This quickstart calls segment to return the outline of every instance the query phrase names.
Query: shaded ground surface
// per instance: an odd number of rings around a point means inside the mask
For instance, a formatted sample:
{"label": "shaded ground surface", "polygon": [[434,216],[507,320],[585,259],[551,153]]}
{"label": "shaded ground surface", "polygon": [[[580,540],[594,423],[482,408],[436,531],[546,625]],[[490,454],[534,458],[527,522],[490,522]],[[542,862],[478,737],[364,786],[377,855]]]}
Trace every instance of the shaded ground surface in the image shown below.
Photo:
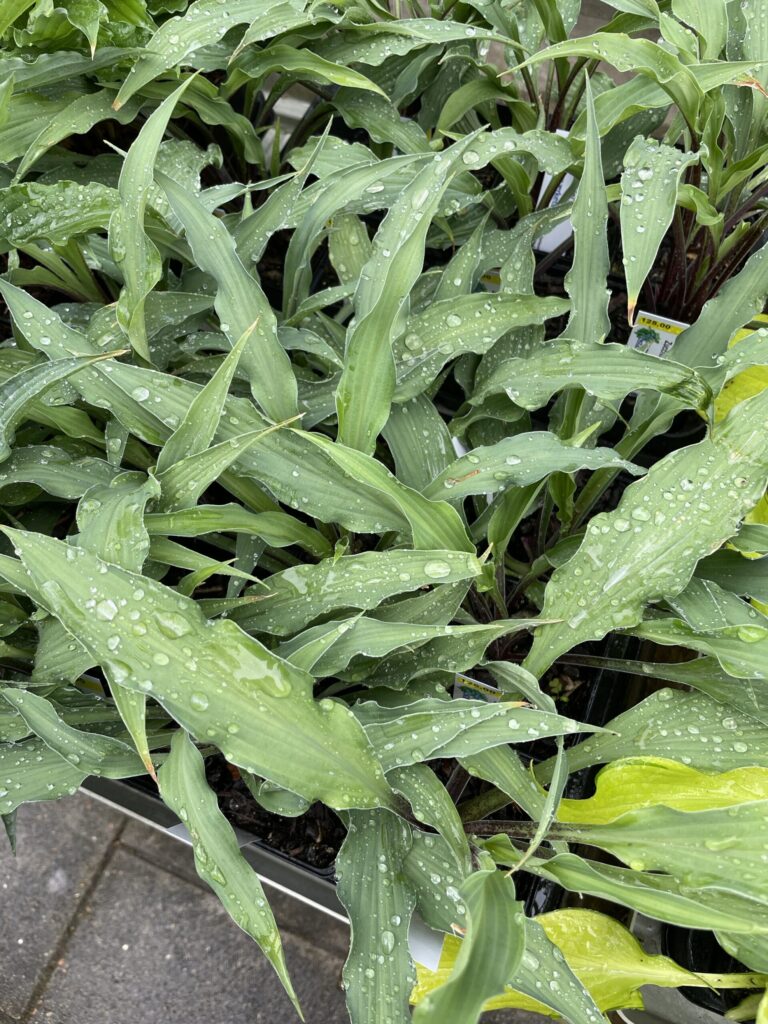
{"label": "shaded ground surface", "polygon": [[[18,814],[18,857],[15,861],[3,840],[0,844],[0,1024],[250,1024],[295,1024],[296,1017],[259,949],[231,921],[196,875],[189,848],[80,794],[54,803],[23,806]],[[346,1024],[347,1019],[338,982],[347,944],[347,927],[274,891],[268,893],[281,930],[291,972],[308,1024]],[[489,1014],[486,1024],[538,1024],[546,1019],[526,1014]]]}

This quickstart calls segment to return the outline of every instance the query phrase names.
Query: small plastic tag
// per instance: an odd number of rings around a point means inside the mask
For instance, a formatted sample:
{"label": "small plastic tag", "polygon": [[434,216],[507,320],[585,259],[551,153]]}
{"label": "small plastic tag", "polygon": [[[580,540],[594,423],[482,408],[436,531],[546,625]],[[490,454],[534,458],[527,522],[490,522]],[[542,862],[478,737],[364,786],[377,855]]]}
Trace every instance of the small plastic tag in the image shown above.
{"label": "small plastic tag", "polygon": [[673,346],[677,338],[689,325],[685,323],[639,310],[628,343],[628,347],[659,357],[665,356]]}
{"label": "small plastic tag", "polygon": [[454,680],[453,698],[480,699],[486,702],[497,702],[502,699],[503,691],[491,685],[461,674],[457,673]]}

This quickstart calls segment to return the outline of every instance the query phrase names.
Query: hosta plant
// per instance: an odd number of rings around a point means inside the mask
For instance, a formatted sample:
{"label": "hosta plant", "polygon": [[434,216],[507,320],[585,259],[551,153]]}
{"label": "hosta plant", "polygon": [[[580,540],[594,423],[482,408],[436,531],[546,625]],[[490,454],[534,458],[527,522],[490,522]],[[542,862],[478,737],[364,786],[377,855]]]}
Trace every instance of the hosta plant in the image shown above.
{"label": "hosta plant", "polygon": [[[335,877],[353,928],[344,979],[352,1024],[392,1024],[409,1019],[472,1024],[486,1007],[519,1006],[585,1024],[642,1003],[641,985],[735,990],[741,1013],[765,1013],[768,813],[766,494],[768,390],[742,400],[731,382],[768,361],[760,329],[728,347],[768,296],[768,253],[759,249],[729,266],[729,277],[664,360],[608,342],[610,205],[621,197],[622,228],[630,180],[665,180],[658,193],[648,186],[648,248],[626,248],[626,296],[636,296],[679,204],[696,200],[675,133],[659,144],[611,135],[577,43],[564,43],[579,5],[535,4],[539,28],[524,36],[520,10],[496,4],[440,6],[399,18],[377,6],[194,2],[189,8],[15,6],[5,17],[2,236],[8,268],[0,287],[9,315],[0,361],[0,486],[5,538],[1,561],[0,813],[11,838],[18,805],[73,793],[88,775],[145,780],[188,827],[198,868],[238,924],[259,943],[295,1002],[276,927],[257,877],[242,858],[214,782],[223,773],[265,811],[300,822],[320,813],[341,824]],[[636,60],[635,87],[658,88],[684,121],[701,119],[728,82],[746,83],[748,61],[704,47],[690,76],[664,63],[694,5],[623,2],[614,25],[636,33],[663,22],[667,44]],[[726,975],[646,954],[624,925],[632,913],[711,934],[744,968]],[[533,245],[567,215],[574,226],[568,276],[544,295]],[[462,93],[460,116],[441,114],[454,70],[490,82],[484,45],[504,54],[510,114],[484,84]],[[271,114],[281,90],[299,80],[319,99],[287,141]],[[413,963],[407,935],[414,914],[446,939],[437,971]],[[553,79],[547,94],[519,98],[510,84],[541,60]],[[530,891],[546,883],[562,895],[560,909],[531,917]],[[539,185],[572,174],[572,196],[550,210]],[[568,906],[575,892],[600,900],[601,911]],[[620,714],[593,707],[609,688]],[[689,445],[672,424],[689,423]],[[574,124],[569,139],[548,129]]]}

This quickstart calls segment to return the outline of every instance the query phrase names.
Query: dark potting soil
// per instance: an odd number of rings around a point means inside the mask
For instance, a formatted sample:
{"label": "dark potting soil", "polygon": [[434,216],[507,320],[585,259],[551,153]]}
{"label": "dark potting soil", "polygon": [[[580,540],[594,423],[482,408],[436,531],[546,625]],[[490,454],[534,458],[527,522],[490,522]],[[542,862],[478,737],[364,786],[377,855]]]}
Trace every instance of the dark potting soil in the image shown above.
{"label": "dark potting soil", "polygon": [[233,825],[254,835],[260,843],[275,851],[314,869],[324,870],[331,868],[347,831],[335,813],[320,803],[313,804],[306,813],[295,817],[286,817],[266,811],[255,800],[235,768],[227,763],[223,757],[219,755],[206,759],[206,775],[209,783],[216,793],[221,810]]}
{"label": "dark potting soil", "polygon": [[[227,763],[223,757],[217,755],[206,759],[206,774],[209,783],[216,793],[222,811],[233,825],[254,835],[259,843],[278,853],[316,870],[330,872],[346,832],[340,820],[330,809],[319,803],[312,805],[305,814],[292,818],[283,817],[265,810],[257,803],[235,768]],[[601,695],[592,692],[598,677],[594,671],[583,667],[570,667],[559,671],[555,666],[547,675],[543,684],[554,698],[560,712],[578,719],[595,716],[594,703],[605,703]],[[542,740],[526,746],[527,756],[537,762],[549,756],[556,750],[554,741]],[[429,762],[443,782],[447,782],[457,764],[452,758]],[[465,799],[488,789],[488,784],[470,777],[465,790],[455,796]],[[507,809],[504,813],[508,818],[511,812]]]}

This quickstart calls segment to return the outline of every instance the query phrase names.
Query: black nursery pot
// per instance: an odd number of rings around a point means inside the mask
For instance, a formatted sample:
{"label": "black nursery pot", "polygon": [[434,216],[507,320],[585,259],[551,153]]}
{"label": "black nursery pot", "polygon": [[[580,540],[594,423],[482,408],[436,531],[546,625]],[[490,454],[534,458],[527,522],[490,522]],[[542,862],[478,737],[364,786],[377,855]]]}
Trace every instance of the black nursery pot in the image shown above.
{"label": "black nursery pot", "polygon": [[[270,848],[262,838],[235,826],[235,834],[243,855],[264,883],[340,920],[347,921],[346,915],[336,893],[333,868],[318,869]],[[80,788],[87,794],[172,837],[188,844],[189,838],[185,827],[177,817],[163,802],[155,790],[137,780],[128,781],[89,777]]]}
{"label": "black nursery pot", "polygon": [[[347,917],[336,893],[333,863],[323,868],[269,844],[266,837],[268,830],[260,834],[252,829],[239,827],[236,822],[234,828],[242,853],[264,883],[346,923]],[[724,999],[706,989],[669,990],[648,988],[646,995],[646,1010],[618,1014],[628,1024],[715,1024],[724,1020],[723,1013],[738,1001],[742,993],[727,994]],[[630,926],[649,952],[666,954],[691,971],[718,972],[742,969],[705,933],[668,927],[635,914]],[[179,840],[189,843],[186,828],[162,801],[150,779],[114,780],[91,777],[81,787],[90,795]],[[602,726],[639,699],[628,685],[628,679],[605,669],[592,678],[584,704],[579,709],[578,717],[589,724]],[[518,879],[518,892],[530,916],[559,909],[570,895],[555,883],[524,874]],[[569,781],[565,796],[584,799],[592,792],[596,768],[576,772]],[[617,637],[606,645],[605,654],[612,657],[631,657],[636,654],[627,638]],[[420,942],[429,947],[440,940],[421,925]],[[577,741],[575,737],[567,738],[567,745]]]}
{"label": "black nursery pot", "polygon": [[[618,1016],[628,1024],[721,1024],[726,1019],[724,1014],[749,994],[746,990],[728,990],[722,993],[704,988],[661,989],[650,986],[643,989],[645,1009],[620,1012]],[[747,972],[747,968],[724,951],[709,932],[686,929],[664,924],[636,914],[632,922],[632,930],[649,953],[666,955],[691,972],[710,973]]]}
{"label": "black nursery pot", "polygon": [[[250,823],[247,815],[238,814],[230,798],[222,795],[222,777],[227,768],[223,763],[207,769],[209,780],[218,794],[224,811],[235,829],[243,854],[265,882],[338,917],[344,914],[335,891],[333,862],[328,858],[317,858],[311,848],[296,853],[289,838],[281,837],[278,846],[268,840],[278,819],[266,813],[259,815],[258,808]],[[91,777],[81,787],[91,795],[152,826],[183,840],[187,837],[186,829],[160,798],[155,785],[147,776],[125,781]],[[611,672],[599,672],[593,677],[583,706],[579,707],[578,718],[591,724],[602,725],[625,709],[627,702],[627,682]],[[561,902],[562,890],[555,884],[526,875],[520,879],[520,894],[530,915],[555,909]],[[569,782],[567,796],[576,798],[587,795],[595,771],[585,770],[574,775]],[[626,641],[621,639],[609,644],[608,654],[626,654]],[[297,823],[293,830],[301,830],[303,818],[286,820]],[[305,820],[311,828],[315,820],[310,813]],[[246,793],[244,785],[240,784],[241,792]]]}

